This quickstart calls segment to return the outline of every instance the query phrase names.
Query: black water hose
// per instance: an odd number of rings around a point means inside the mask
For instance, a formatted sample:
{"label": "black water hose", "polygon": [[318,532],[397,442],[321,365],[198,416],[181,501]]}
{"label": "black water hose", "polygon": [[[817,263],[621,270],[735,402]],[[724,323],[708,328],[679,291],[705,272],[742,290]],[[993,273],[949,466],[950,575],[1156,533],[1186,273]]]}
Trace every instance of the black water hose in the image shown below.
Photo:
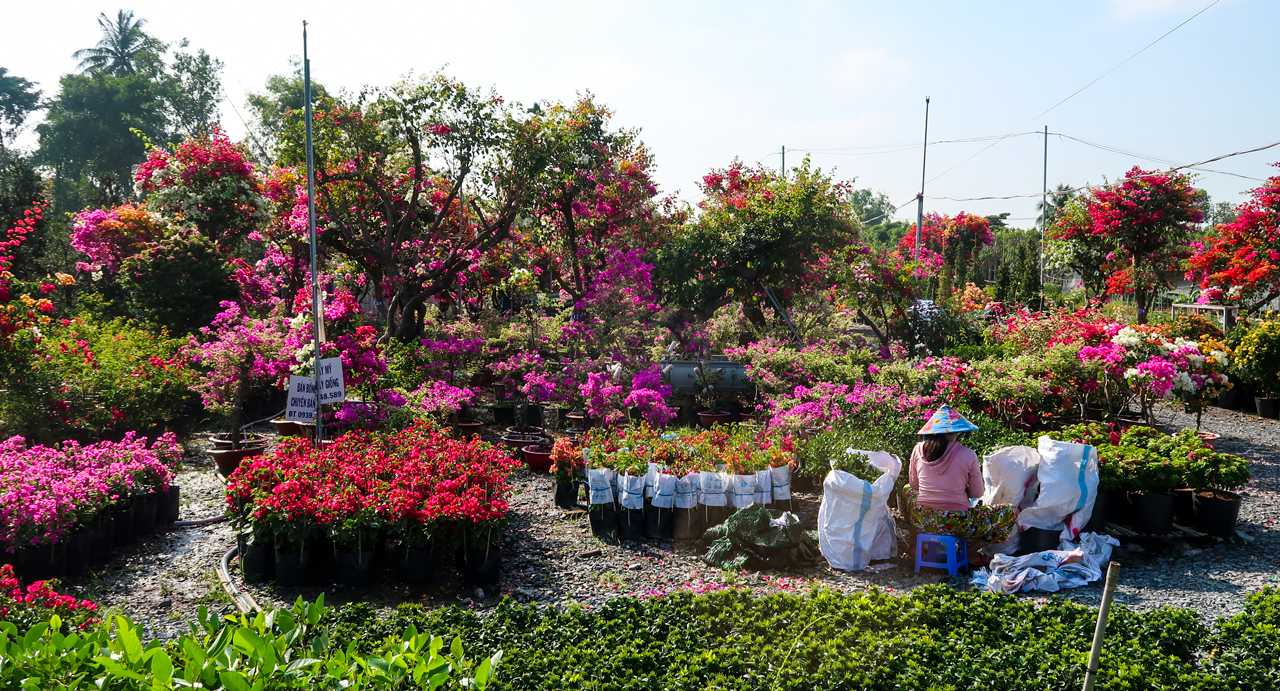
{"label": "black water hose", "polygon": [[215,566],[215,573],[223,588],[239,612],[246,615],[262,611],[260,607],[249,593],[238,589],[230,577],[230,560],[238,554],[238,545],[230,548],[224,555],[218,565]]}
{"label": "black water hose", "polygon": [[176,521],[171,524],[171,528],[184,528],[197,527],[216,524],[223,522],[230,518],[229,514],[222,515],[204,519],[185,521]]}

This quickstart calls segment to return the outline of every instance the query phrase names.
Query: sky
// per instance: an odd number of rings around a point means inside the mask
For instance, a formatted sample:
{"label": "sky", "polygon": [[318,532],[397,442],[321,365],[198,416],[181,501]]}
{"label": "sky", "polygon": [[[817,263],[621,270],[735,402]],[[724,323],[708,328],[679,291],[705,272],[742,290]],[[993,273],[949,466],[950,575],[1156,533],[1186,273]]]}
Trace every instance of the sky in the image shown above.
{"label": "sky", "polygon": [[[1048,186],[1103,183],[1138,165],[1148,169],[1191,163],[1280,141],[1280,95],[1273,72],[1280,56],[1280,2],[1270,0],[1090,0],[1067,2],[908,1],[682,2],[545,1],[385,2],[190,2],[130,2],[153,36],[172,42],[184,37],[225,62],[223,124],[232,137],[244,136],[245,94],[260,89],[268,75],[289,72],[289,57],[301,54],[301,21],[308,20],[313,78],[331,90],[389,85],[405,75],[442,71],[471,85],[491,87],[511,102],[569,101],[588,90],[615,112],[614,125],[637,129],[656,159],[660,192],[696,201],[702,175],[735,159],[779,167],[783,145],[788,168],[810,154],[813,165],[887,195],[902,207],[895,217],[914,221],[921,176],[925,97],[931,100],[925,212],[1010,213],[1010,226],[1033,227],[1045,165],[1044,127],[1048,126]],[[33,30],[12,33],[0,47],[0,65],[54,93],[59,76],[76,68],[70,53],[98,42],[97,13],[114,14],[118,6],[75,0],[11,3],[7,21]],[[1215,200],[1236,203],[1280,162],[1280,147],[1219,161],[1198,172],[1197,184]],[[1027,194],[1031,197],[1002,200],[947,200]],[[1206,10],[1141,53],[1133,55],[1202,10]],[[1067,137],[1126,151],[1105,151]]]}

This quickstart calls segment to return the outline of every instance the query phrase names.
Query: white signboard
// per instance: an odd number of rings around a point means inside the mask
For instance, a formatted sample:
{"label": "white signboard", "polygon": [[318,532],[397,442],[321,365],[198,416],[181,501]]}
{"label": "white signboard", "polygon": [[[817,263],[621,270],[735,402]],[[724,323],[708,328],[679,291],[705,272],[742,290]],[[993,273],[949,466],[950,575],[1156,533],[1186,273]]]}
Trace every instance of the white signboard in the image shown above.
{"label": "white signboard", "polygon": [[327,404],[345,401],[345,389],[342,362],[341,357],[319,359],[318,377],[322,403]]}
{"label": "white signboard", "polygon": [[289,381],[288,398],[285,419],[290,421],[315,422],[316,401],[314,391],[314,382],[313,378],[291,375]]}

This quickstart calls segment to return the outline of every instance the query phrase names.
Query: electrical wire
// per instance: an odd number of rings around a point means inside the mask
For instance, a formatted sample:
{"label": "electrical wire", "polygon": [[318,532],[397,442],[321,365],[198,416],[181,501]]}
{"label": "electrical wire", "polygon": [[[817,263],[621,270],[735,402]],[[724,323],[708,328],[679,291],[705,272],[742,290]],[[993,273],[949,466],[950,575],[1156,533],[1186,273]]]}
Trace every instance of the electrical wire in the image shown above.
{"label": "electrical wire", "polygon": [[[1050,132],[1049,134],[1072,140],[1085,145],[1102,150],[1173,166],[1176,162],[1168,159],[1152,156],[1086,140],[1059,132]],[[1200,167],[1196,167],[1197,170],[1247,179],[1261,182],[1265,179],[1236,173]]]}
{"label": "electrical wire", "polygon": [[1220,2],[1222,0],[1214,0],[1210,4],[1168,31],[1117,65],[1078,89],[1049,108],[1034,116],[1015,128],[1010,134],[995,141],[973,154],[928,180],[928,182],[932,182],[945,175],[993,147],[1019,130],[1054,110],[1143,53]]}

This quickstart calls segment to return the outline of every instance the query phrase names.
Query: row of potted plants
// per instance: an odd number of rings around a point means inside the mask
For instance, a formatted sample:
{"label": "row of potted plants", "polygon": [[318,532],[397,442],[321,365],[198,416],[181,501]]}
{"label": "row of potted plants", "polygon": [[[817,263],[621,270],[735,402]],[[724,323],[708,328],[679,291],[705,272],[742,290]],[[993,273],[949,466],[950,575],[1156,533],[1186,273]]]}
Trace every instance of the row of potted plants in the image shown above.
{"label": "row of potted plants", "polygon": [[129,543],[138,535],[155,532],[156,524],[177,520],[178,488],[170,484],[182,450],[172,433],[165,433],[152,442],[131,432],[118,442],[105,441],[85,446],[69,440],[57,446],[28,446],[20,435],[0,442],[0,560],[12,564],[24,578],[47,578],[85,571],[90,559],[111,557],[117,544]]}
{"label": "row of potted plants", "polygon": [[705,529],[723,521],[733,510],[753,504],[789,500],[795,445],[790,437],[753,426],[718,426],[702,431],[661,432],[643,423],[627,427],[593,430],[580,440],[561,439],[555,445],[552,456],[557,484],[557,503],[566,503],[577,495],[562,488],[585,475],[589,499],[589,515],[594,534],[635,541],[646,537],[657,539],[683,539],[699,537]]}
{"label": "row of potted plants", "polygon": [[1170,532],[1174,523],[1220,537],[1234,535],[1241,497],[1233,491],[1245,487],[1251,478],[1246,460],[1235,455],[1216,451],[1193,430],[1185,429],[1173,434],[1166,434],[1150,427],[1136,426],[1123,429],[1109,423],[1089,423],[1066,427],[1052,435],[1057,439],[1092,444],[1099,452],[1099,497],[1095,512],[1095,522],[1105,521],[1131,526],[1140,533],[1161,534]]}
{"label": "row of potted plants", "polygon": [[424,421],[391,433],[350,432],[318,448],[308,439],[286,439],[269,454],[245,461],[230,477],[227,493],[228,508],[241,532],[241,567],[248,581],[275,579],[278,585],[302,585],[322,578],[325,562],[332,562],[335,580],[358,586],[370,582],[386,547],[392,547],[402,580],[413,582],[428,580],[441,555],[454,553],[467,581],[477,583],[494,582],[500,573],[502,536],[508,513],[508,476],[516,462],[504,450],[477,439],[457,439]]}

